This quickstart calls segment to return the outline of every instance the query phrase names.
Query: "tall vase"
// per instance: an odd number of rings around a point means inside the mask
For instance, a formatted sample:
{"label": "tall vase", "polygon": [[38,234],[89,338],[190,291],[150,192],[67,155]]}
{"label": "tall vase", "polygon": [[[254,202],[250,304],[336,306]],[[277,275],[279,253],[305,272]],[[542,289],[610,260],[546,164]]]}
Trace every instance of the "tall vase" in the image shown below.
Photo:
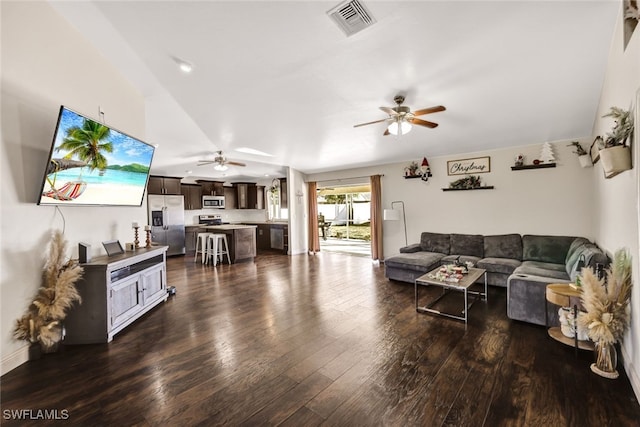
{"label": "tall vase", "polygon": [[617,351],[614,344],[602,341],[597,341],[595,344],[595,356],[596,362],[590,365],[593,372],[606,378],[614,379],[618,377],[619,375],[616,369],[617,363]]}

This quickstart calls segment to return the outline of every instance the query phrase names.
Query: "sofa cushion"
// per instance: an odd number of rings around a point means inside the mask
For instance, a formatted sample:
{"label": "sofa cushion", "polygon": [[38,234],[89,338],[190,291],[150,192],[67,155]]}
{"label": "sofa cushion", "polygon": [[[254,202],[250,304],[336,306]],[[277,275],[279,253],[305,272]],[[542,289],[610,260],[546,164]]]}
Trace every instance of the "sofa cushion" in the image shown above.
{"label": "sofa cushion", "polygon": [[453,255],[468,255],[480,258],[484,257],[484,239],[483,235],[455,234],[450,234],[450,249],[449,253]]}
{"label": "sofa cushion", "polygon": [[565,281],[570,280],[569,276],[566,272],[564,264],[559,264],[535,261],[523,261],[521,266],[515,269],[513,273],[517,275],[529,275],[557,279]]}
{"label": "sofa cushion", "polygon": [[513,273],[515,269],[523,263],[519,259],[498,258],[491,258],[483,258],[477,263],[477,267],[484,269],[491,273],[500,273],[509,275]]}
{"label": "sofa cushion", "polygon": [[524,235],[522,238],[523,250],[523,261],[533,261],[556,264],[562,264],[564,267],[567,254],[571,245],[576,238],[567,236]]}
{"label": "sofa cushion", "polygon": [[417,252],[422,250],[420,244],[413,244],[411,245],[410,245],[403,247],[400,248],[400,253],[412,253]]}
{"label": "sofa cushion", "polygon": [[420,251],[420,252],[399,254],[385,259],[385,265],[389,267],[403,268],[415,271],[427,272],[435,268],[440,265],[440,261],[445,255],[441,253],[429,252]]}
{"label": "sofa cushion", "polygon": [[420,245],[423,251],[430,252],[440,253],[446,255],[450,253],[450,234],[424,232],[421,235]]}
{"label": "sofa cushion", "polygon": [[508,234],[504,235],[493,235],[484,237],[484,257],[491,258],[505,258],[518,260],[522,260],[522,237],[518,234]]}
{"label": "sofa cushion", "polygon": [[475,266],[481,258],[476,256],[466,255],[447,255],[442,258],[440,262],[443,265],[452,264],[456,261],[463,263],[471,262]]}

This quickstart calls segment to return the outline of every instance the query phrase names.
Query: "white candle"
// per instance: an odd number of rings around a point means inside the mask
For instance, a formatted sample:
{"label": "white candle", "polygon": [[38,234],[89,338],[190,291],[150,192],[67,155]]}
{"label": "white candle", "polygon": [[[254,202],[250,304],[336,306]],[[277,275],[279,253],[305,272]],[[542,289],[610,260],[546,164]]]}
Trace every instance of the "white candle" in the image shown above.
{"label": "white candle", "polygon": [[149,231],[151,230],[151,226],[149,225],[147,225],[144,227],[145,231]]}
{"label": "white candle", "polygon": [[138,222],[132,222],[132,228],[134,228],[134,229],[139,227],[139,226]]}

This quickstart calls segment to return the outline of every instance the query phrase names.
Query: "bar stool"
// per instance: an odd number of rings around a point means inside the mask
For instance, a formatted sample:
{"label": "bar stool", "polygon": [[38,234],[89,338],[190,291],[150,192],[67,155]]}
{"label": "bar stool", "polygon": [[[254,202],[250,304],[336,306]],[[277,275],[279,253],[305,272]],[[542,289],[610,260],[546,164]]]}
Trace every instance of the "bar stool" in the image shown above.
{"label": "bar stool", "polygon": [[228,244],[226,234],[222,234],[210,233],[207,239],[207,247],[206,249],[207,253],[206,257],[208,263],[209,257],[213,257],[213,265],[216,266],[218,258],[219,256],[221,264],[224,260],[224,255],[227,255],[228,263],[231,264],[230,258],[228,250]]}
{"label": "bar stool", "polygon": [[194,262],[196,262],[199,253],[202,254],[202,262],[204,265],[207,255],[208,237],[214,233],[207,232],[201,232],[197,234],[195,253]]}

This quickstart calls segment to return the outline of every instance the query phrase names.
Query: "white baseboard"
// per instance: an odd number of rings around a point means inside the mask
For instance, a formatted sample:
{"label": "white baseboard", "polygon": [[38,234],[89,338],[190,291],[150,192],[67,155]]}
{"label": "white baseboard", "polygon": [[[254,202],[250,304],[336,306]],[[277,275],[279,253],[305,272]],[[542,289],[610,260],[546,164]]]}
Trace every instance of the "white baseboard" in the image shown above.
{"label": "white baseboard", "polygon": [[631,357],[626,351],[625,347],[622,344],[620,347],[621,349],[624,368],[635,394],[637,400],[640,400],[640,376],[635,367],[631,361]]}
{"label": "white baseboard", "polygon": [[3,375],[16,368],[29,360],[29,344],[18,349],[12,353],[2,359],[0,365],[0,375]]}

